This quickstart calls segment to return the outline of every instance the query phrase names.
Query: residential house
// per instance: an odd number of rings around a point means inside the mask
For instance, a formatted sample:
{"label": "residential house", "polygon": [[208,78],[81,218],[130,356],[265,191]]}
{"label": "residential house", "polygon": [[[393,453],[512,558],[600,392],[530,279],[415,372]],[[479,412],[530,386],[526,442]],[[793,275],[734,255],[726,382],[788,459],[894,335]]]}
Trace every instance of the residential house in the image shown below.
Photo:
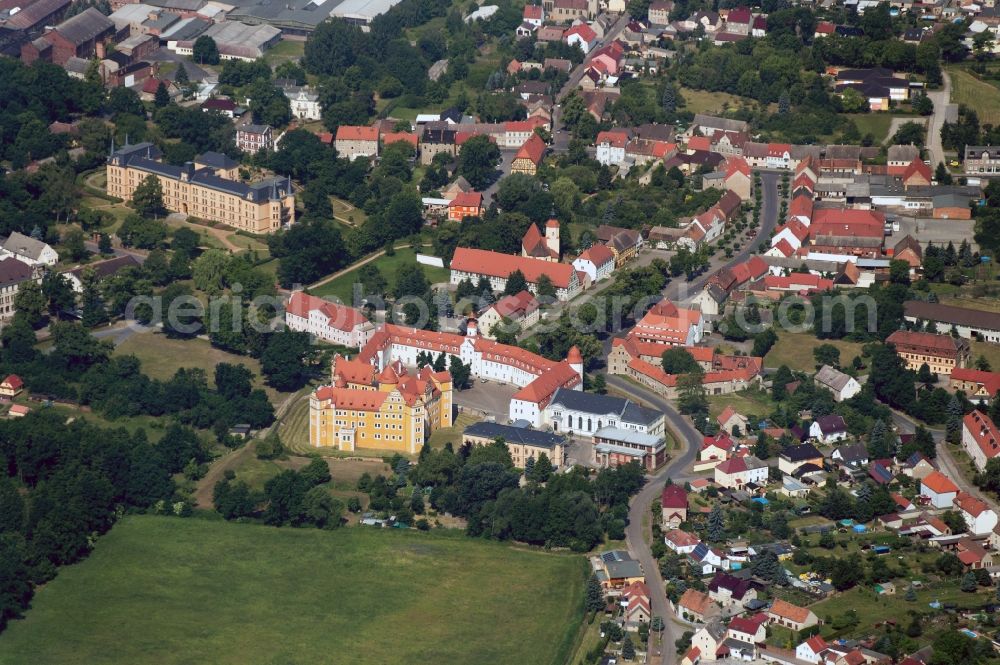
{"label": "residential house", "polygon": [[647,19],[650,24],[654,26],[667,26],[670,22],[670,13],[673,8],[673,3],[669,0],[656,0],[650,3],[647,14]]}
{"label": "residential house", "polygon": [[1000,146],[965,146],[963,165],[965,173],[969,175],[993,175],[1000,174]]}
{"label": "residential house", "polygon": [[718,608],[711,599],[709,595],[692,588],[687,588],[675,605],[675,613],[678,618],[685,621],[697,623],[704,623],[719,615]]}
{"label": "residential house", "polygon": [[739,436],[747,433],[748,418],[735,410],[731,405],[727,405],[723,412],[716,418],[721,432],[727,432],[734,436]]}
{"label": "residential house", "polygon": [[235,141],[236,147],[244,152],[253,154],[261,150],[270,151],[274,150],[274,142],[273,131],[271,127],[267,125],[246,124],[237,127]]}
{"label": "residential house", "polygon": [[14,231],[5,239],[0,242],[0,257],[11,257],[31,267],[40,266],[54,267],[59,259],[59,255],[53,248],[46,243],[27,235]]}
{"label": "residential house", "polygon": [[285,308],[285,323],[290,330],[308,333],[317,339],[352,348],[359,349],[366,345],[375,332],[375,327],[360,310],[307,294],[302,291],[293,291]]}
{"label": "residential house", "polygon": [[121,256],[80,266],[65,272],[61,273],[65,279],[69,281],[75,293],[82,294],[83,290],[83,280],[85,272],[91,271],[97,281],[102,281],[116,274],[120,271],[127,268],[140,268],[142,264],[132,254],[126,254]]}
{"label": "residential house", "polygon": [[24,384],[21,378],[15,374],[9,374],[0,384],[0,398],[7,399],[12,399],[18,395],[23,391]]}
{"label": "residential house", "polygon": [[921,480],[920,489],[920,495],[928,498],[930,504],[936,508],[946,509],[951,508],[958,493],[958,488],[950,478],[939,471],[934,471]]}
{"label": "residential house", "polygon": [[887,343],[894,345],[896,352],[906,363],[907,369],[918,370],[926,363],[933,374],[949,375],[954,368],[967,366],[970,355],[970,345],[965,339],[931,333],[907,331],[895,331],[886,339]]}
{"label": "residential house", "polygon": [[701,541],[695,536],[678,528],[674,528],[667,531],[664,536],[664,541],[667,548],[679,555],[692,553]]}
{"label": "residential house", "polygon": [[724,643],[726,636],[726,628],[722,623],[716,620],[710,622],[696,631],[692,637],[692,650],[697,649],[702,655],[704,660],[709,660],[714,661],[717,657],[717,653]]}
{"label": "residential house", "polygon": [[805,641],[801,643],[796,647],[795,656],[800,660],[814,665],[818,665],[822,659],[822,654],[827,650],[828,646],[824,639],[819,635],[813,635]]}
{"label": "residential house", "polygon": [[1000,432],[989,415],[979,410],[974,410],[963,417],[962,446],[980,472],[984,470],[988,461],[1000,454]]}
{"label": "residential house", "polygon": [[546,149],[546,145],[540,136],[533,133],[529,139],[521,146],[515,156],[511,166],[511,173],[521,173],[533,176],[535,175],[544,155]]}
{"label": "residential house", "polygon": [[504,296],[478,314],[478,324],[482,335],[488,339],[496,339],[495,327],[506,319],[510,324],[518,329],[522,330],[531,326],[538,322],[540,314],[540,306],[538,300],[527,291],[521,291],[519,294]]}
{"label": "residential house", "polygon": [[814,377],[814,382],[832,392],[836,402],[840,402],[852,398],[861,391],[861,384],[853,377],[843,372],[828,365],[823,365]]}
{"label": "residential house", "polygon": [[811,464],[822,469],[823,465],[823,454],[810,443],[803,443],[801,444],[788,446],[782,449],[779,455],[779,462],[778,466],[780,471],[786,474],[795,474],[803,465]]}
{"label": "residential house", "polygon": [[10,320],[16,312],[14,302],[21,285],[28,281],[40,282],[40,276],[33,267],[16,258],[8,257],[0,260],[0,322]]}
{"label": "residential house", "polygon": [[522,17],[524,22],[526,22],[540,28],[544,22],[545,18],[544,7],[540,5],[527,4],[524,8]]}
{"label": "residential house", "polygon": [[644,582],[644,576],[639,562],[633,559],[627,551],[615,550],[600,554],[596,559],[598,569],[596,574],[603,587],[607,588],[620,589],[637,582]]}
{"label": "residential house", "polygon": [[625,166],[625,151],[629,138],[628,133],[622,130],[610,130],[599,132],[595,140],[596,152],[596,160],[603,165]]}
{"label": "residential house", "polygon": [[768,615],[772,623],[795,631],[799,631],[819,624],[819,618],[808,608],[799,607],[781,599],[776,599],[768,610]]}
{"label": "residential house", "polygon": [[989,568],[993,568],[993,553],[988,551],[978,542],[967,537],[958,541],[955,546],[955,554],[963,564],[969,569],[973,570]]}
{"label": "residential house", "polygon": [[767,615],[762,613],[746,616],[738,616],[733,618],[728,625],[728,637],[743,643],[752,645],[763,644],[766,639],[766,625],[768,621]]}
{"label": "residential house", "polygon": [[379,151],[379,128],[375,126],[364,126],[342,125],[337,128],[334,145],[339,157],[345,157],[352,161],[358,158],[378,157]]}
{"label": "residential house", "polygon": [[462,192],[455,196],[448,205],[448,219],[451,221],[456,221],[460,222],[467,217],[481,217],[483,213],[483,195],[478,192]]}
{"label": "residential house", "polygon": [[584,23],[580,23],[569,28],[563,35],[563,41],[571,46],[576,45],[586,54],[590,52],[598,42],[598,37],[596,32],[588,25]]}
{"label": "residential house", "polygon": [[309,89],[308,86],[301,87],[295,86],[285,87],[283,91],[285,95],[289,100],[292,116],[304,120],[320,120],[322,117],[322,109],[319,100],[319,94]]}
{"label": "residential house", "polygon": [[592,284],[611,276],[615,266],[614,254],[606,245],[596,244],[585,250],[574,260],[572,265],[576,270],[586,273]]}
{"label": "residential house", "polygon": [[714,480],[717,485],[729,489],[740,489],[750,485],[755,485],[761,487],[767,484],[768,474],[768,466],[752,455],[742,457],[732,457],[721,462],[714,467]]}
{"label": "residential house", "polygon": [[669,529],[676,529],[687,520],[688,499],[686,491],[680,486],[676,484],[670,484],[665,486],[661,494],[661,519],[663,527]]}
{"label": "residential house", "polygon": [[969,533],[975,536],[989,535],[996,528],[998,521],[998,515],[981,499],[968,493],[959,491],[953,503],[954,507],[965,520]]}
{"label": "residential house", "polygon": [[819,418],[813,421],[809,429],[809,437],[825,444],[831,444],[846,439],[848,436],[847,426],[842,416],[830,414]]}
{"label": "residential house", "polygon": [[856,443],[837,447],[831,454],[831,460],[853,469],[859,469],[868,465],[869,461],[867,447],[862,443]]}
{"label": "residential house", "polygon": [[711,599],[725,609],[745,607],[758,597],[757,587],[753,581],[734,576],[724,572],[717,572],[708,585],[708,592]]}

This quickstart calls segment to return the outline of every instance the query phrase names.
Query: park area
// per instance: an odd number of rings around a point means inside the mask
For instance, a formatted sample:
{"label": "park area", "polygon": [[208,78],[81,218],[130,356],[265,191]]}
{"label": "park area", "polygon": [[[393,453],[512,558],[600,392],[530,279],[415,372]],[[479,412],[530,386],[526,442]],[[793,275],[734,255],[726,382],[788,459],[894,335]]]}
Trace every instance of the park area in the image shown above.
{"label": "park area", "polygon": [[[394,290],[396,282],[396,274],[401,266],[416,263],[416,252],[410,248],[401,248],[396,250],[392,256],[384,255],[380,256],[372,262],[386,281],[390,293]],[[310,289],[313,295],[324,297],[334,296],[344,303],[349,304],[353,303],[352,288],[357,279],[360,266],[320,286]],[[450,272],[445,268],[439,268],[425,265],[421,265],[424,275],[431,284],[445,283],[449,281]]]}
{"label": "park area", "polygon": [[400,662],[520,664],[554,665],[566,661],[582,619],[585,563],[582,557],[535,552],[455,535],[348,527],[334,532],[150,516],[128,516],[97,542],[95,550],[83,563],[60,570],[56,579],[39,589],[25,620],[13,622],[0,637],[0,665],[63,665],[212,663],[216,664],[349,662],[360,665]]}

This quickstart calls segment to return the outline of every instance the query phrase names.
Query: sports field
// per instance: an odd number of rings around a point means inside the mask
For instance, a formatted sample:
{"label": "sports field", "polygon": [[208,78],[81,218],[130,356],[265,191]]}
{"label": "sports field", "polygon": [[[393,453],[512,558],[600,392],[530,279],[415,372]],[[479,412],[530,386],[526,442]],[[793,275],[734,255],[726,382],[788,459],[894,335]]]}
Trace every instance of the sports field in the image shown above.
{"label": "sports field", "polygon": [[0,637],[0,665],[124,665],[202,663],[245,665],[436,663],[482,665],[560,664],[566,660],[581,621],[586,566],[584,557],[533,552],[452,534],[419,533],[354,527],[332,532],[152,516],[128,516],[98,541],[95,551],[84,562],[60,570],[55,580],[39,589],[25,620],[13,622]]}

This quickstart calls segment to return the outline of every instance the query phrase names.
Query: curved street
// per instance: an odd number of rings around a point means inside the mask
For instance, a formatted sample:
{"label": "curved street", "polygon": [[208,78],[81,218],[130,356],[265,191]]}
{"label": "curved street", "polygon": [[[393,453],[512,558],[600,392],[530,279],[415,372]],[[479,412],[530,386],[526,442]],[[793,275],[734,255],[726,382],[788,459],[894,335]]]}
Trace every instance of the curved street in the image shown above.
{"label": "curved street", "polygon": [[[673,665],[677,660],[673,644],[680,635],[679,625],[673,621],[658,564],[652,553],[645,521],[651,517],[650,507],[661,492],[668,477],[675,482],[683,482],[692,477],[687,472],[697,455],[702,437],[687,418],[681,415],[668,400],[620,376],[608,375],[606,380],[609,387],[626,396],[662,411],[678,446],[677,455],[653,476],[648,478],[643,488],[632,498],[625,535],[628,549],[641,564],[651,593],[651,615],[663,617],[664,627],[659,648],[651,644],[647,663]],[[717,269],[727,268],[747,260],[759,242],[769,237],[778,222],[780,174],[776,173],[762,173],[762,191],[761,226],[758,235],[731,259]],[[701,289],[713,273],[707,272],[691,282],[673,280],[664,291],[665,298],[682,299]]]}

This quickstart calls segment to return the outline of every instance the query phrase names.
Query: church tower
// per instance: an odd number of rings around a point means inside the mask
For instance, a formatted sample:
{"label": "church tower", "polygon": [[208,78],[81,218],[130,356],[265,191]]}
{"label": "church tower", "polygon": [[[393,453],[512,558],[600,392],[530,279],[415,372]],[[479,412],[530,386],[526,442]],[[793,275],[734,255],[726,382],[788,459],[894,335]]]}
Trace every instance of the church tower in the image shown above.
{"label": "church tower", "polygon": [[554,219],[549,219],[546,224],[545,235],[545,240],[547,248],[552,252],[557,260],[560,254],[560,230],[558,220]]}

